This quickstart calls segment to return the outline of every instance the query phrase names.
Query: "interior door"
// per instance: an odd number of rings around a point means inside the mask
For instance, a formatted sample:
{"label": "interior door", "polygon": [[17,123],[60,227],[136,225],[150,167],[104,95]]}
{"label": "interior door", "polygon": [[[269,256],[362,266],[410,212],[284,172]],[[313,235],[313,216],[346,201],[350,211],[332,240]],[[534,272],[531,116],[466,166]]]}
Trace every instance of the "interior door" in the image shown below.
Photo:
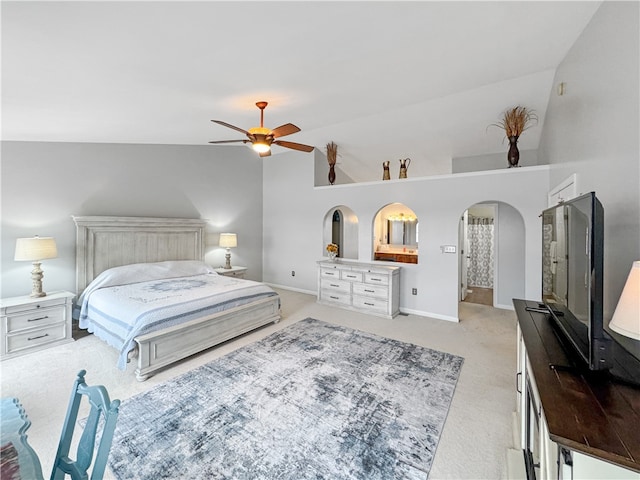
{"label": "interior door", "polygon": [[459,244],[458,248],[459,254],[460,295],[460,300],[464,301],[466,297],[468,289],[468,282],[467,278],[468,274],[468,230],[467,226],[468,216],[468,211],[466,209],[459,223]]}

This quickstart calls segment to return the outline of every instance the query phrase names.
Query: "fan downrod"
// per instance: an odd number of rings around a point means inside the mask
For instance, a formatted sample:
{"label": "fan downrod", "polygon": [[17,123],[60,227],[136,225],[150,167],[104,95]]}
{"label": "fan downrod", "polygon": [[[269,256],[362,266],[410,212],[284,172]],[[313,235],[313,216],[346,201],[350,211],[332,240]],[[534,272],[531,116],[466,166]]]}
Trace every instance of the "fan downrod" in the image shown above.
{"label": "fan downrod", "polygon": [[259,101],[261,102],[256,102],[256,106],[260,109],[260,127],[263,128],[264,126],[263,120],[264,116],[264,110],[268,104],[268,102],[264,101]]}

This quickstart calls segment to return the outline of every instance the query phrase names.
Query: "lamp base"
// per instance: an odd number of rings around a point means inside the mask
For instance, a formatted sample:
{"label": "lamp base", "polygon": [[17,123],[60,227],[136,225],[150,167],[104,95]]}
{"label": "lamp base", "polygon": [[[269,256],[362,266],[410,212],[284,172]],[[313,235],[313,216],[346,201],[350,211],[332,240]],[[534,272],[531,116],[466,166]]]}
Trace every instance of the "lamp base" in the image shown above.
{"label": "lamp base", "polygon": [[229,249],[227,249],[227,253],[225,255],[226,262],[224,268],[225,269],[231,269],[230,258],[231,257]]}
{"label": "lamp base", "polygon": [[30,295],[31,298],[37,298],[46,296],[46,294],[42,289],[42,284],[43,272],[41,268],[41,262],[33,262],[32,279],[32,291]]}

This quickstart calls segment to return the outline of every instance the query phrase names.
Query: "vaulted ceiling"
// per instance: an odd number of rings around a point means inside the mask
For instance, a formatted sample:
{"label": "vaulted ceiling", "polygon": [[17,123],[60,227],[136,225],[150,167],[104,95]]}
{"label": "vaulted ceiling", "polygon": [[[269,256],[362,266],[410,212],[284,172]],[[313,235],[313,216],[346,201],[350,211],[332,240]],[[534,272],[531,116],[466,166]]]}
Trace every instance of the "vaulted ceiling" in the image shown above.
{"label": "vaulted ceiling", "polygon": [[[411,157],[410,177],[450,173],[452,158],[506,152],[503,131],[489,127],[508,106],[524,105],[537,111],[541,122],[520,138],[520,150],[537,148],[556,69],[601,3],[592,1],[402,2],[266,2],[163,2],[2,2],[2,140],[207,145],[209,140],[242,139],[242,134],[209,121],[216,118],[245,129],[260,124],[256,101],[266,100],[265,126],[272,128],[291,121],[303,130],[283,139],[313,145],[323,151],[331,140],[338,145],[338,166],[356,181],[381,180],[382,161]],[[274,146],[274,155],[288,150]]]}

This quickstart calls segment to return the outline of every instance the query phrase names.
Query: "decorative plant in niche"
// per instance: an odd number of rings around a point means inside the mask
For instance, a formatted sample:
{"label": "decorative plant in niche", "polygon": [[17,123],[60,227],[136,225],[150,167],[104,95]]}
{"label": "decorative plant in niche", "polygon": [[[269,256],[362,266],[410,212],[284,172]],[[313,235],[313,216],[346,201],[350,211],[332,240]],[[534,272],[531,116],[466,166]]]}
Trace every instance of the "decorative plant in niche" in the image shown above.
{"label": "decorative plant in niche", "polygon": [[330,259],[333,260],[335,259],[338,253],[338,245],[334,243],[329,243],[326,247],[327,252]]}
{"label": "decorative plant in niche", "polygon": [[334,167],[336,163],[337,157],[337,145],[333,142],[331,142],[326,145],[327,151],[327,158],[329,166],[329,170],[328,179],[330,184],[333,185],[335,181],[336,177]]}
{"label": "decorative plant in niche", "polygon": [[507,156],[509,168],[518,166],[519,158],[519,151],[517,145],[518,139],[523,132],[532,126],[538,123],[538,117],[534,110],[521,106],[518,106],[505,110],[500,121],[490,125],[502,128],[505,132],[505,137],[509,140],[510,146]]}

